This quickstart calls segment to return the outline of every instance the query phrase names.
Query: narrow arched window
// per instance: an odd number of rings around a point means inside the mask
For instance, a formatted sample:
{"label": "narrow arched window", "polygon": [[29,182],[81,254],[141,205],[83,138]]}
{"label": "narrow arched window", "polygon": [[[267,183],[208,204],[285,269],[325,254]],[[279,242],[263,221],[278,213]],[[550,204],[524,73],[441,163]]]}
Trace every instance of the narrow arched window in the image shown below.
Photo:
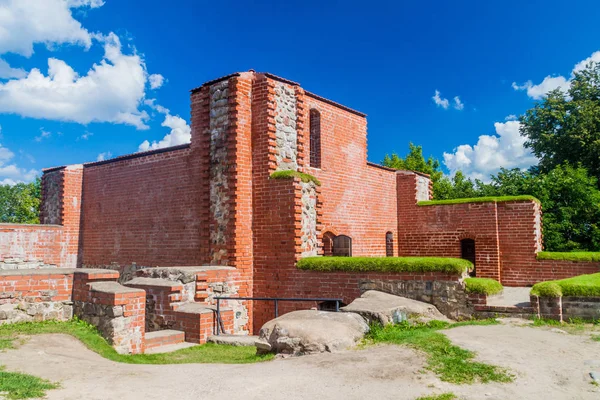
{"label": "narrow arched window", "polygon": [[337,235],[333,240],[333,256],[337,256],[350,257],[352,254],[352,240],[349,236],[343,235]]}
{"label": "narrow arched window", "polygon": [[319,111],[315,109],[311,109],[310,112],[310,166],[316,168],[321,168],[321,119]]}
{"label": "narrow arched window", "polygon": [[394,256],[394,252],[393,233],[391,232],[387,232],[385,237],[386,243],[386,257],[392,257]]}
{"label": "narrow arched window", "polygon": [[333,254],[333,243],[335,236],[332,232],[327,232],[323,234],[323,250],[324,256],[332,256]]}

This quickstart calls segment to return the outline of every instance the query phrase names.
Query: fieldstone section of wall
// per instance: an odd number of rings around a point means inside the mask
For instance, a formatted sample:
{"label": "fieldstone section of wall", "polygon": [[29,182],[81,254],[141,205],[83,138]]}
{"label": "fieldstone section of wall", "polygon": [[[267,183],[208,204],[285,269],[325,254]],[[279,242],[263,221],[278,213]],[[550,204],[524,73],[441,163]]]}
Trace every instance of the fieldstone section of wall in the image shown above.
{"label": "fieldstone section of wall", "polygon": [[61,214],[62,206],[61,202],[62,192],[62,186],[61,171],[55,171],[53,172],[45,173],[43,179],[43,185],[42,189],[43,201],[40,206],[41,224],[52,224],[57,225],[62,224],[62,218]]}
{"label": "fieldstone section of wall", "polygon": [[228,177],[228,151],[227,146],[230,121],[228,98],[229,94],[229,81],[226,80],[215,84],[210,87],[210,201],[210,210],[214,225],[210,231],[210,239],[212,247],[211,264],[221,264],[223,259],[228,255],[225,247],[227,239],[226,235],[230,214],[229,205],[230,201]]}
{"label": "fieldstone section of wall", "polygon": [[359,283],[360,291],[375,290],[432,304],[443,314],[447,317],[453,319],[459,319],[470,318],[472,314],[472,310],[469,306],[467,300],[467,295],[465,291],[464,283],[459,281],[426,281],[408,280],[404,281],[382,280],[365,280]]}
{"label": "fieldstone section of wall", "polygon": [[53,320],[66,321],[71,319],[73,315],[73,311],[72,302],[68,301],[62,302],[31,302],[24,301],[17,303],[8,303],[0,305],[0,324],[23,322]]}
{"label": "fieldstone section of wall", "polygon": [[297,170],[298,167],[297,158],[298,151],[297,146],[297,103],[294,89],[278,81],[275,87],[275,95],[276,105],[275,116],[276,138],[276,158],[277,170]]}
{"label": "fieldstone section of wall", "polygon": [[417,201],[425,201],[430,200],[430,179],[422,176],[417,176],[417,185],[416,189],[417,193]]}
{"label": "fieldstone section of wall", "polygon": [[47,264],[42,261],[37,259],[27,259],[12,257],[14,258],[4,258],[4,259],[0,257],[0,270],[15,270],[30,269],[53,268],[57,268],[57,265],[53,264]]}
{"label": "fieldstone section of wall", "polygon": [[316,185],[312,182],[307,183],[301,182],[301,201],[302,205],[301,224],[301,241],[302,257],[317,256],[318,247],[317,230],[317,200]]}

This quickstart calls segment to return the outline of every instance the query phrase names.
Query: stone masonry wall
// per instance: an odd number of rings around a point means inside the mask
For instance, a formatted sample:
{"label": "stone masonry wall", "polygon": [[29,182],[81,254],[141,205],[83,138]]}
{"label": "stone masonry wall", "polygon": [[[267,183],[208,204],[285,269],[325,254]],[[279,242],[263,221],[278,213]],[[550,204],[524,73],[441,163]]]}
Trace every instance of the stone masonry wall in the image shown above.
{"label": "stone masonry wall", "polygon": [[580,319],[590,321],[598,321],[600,318],[600,297],[577,297],[573,296],[557,297],[545,297],[531,296],[531,303],[535,312],[538,317],[558,320],[567,322],[571,319]]}
{"label": "stone masonry wall", "polygon": [[229,81],[225,80],[210,86],[210,195],[211,227],[210,231],[211,253],[211,264],[221,264],[223,260],[227,258],[227,231],[230,215],[229,204],[228,159],[228,139],[227,135],[230,123],[228,98],[229,94]]}
{"label": "stone masonry wall", "polygon": [[295,90],[284,83],[277,82],[275,86],[276,113],[275,116],[276,138],[276,158],[277,170],[298,170],[298,165],[297,159],[298,155],[297,115],[297,107]]}
{"label": "stone masonry wall", "polygon": [[57,264],[46,264],[43,260],[35,259],[28,259],[12,257],[8,258],[0,258],[0,270],[17,270],[26,269],[57,268]]}
{"label": "stone masonry wall", "polygon": [[42,187],[42,195],[43,201],[40,206],[40,222],[43,224],[51,224],[58,225],[62,224],[62,188],[63,184],[61,171],[59,170],[45,174]]}
{"label": "stone masonry wall", "polygon": [[302,250],[302,257],[314,256],[318,255],[318,242],[317,219],[317,198],[316,185],[311,182],[305,183],[300,183],[301,189],[301,198],[302,206],[301,223],[302,227],[301,231],[302,235],[301,238],[302,242],[301,246]]}

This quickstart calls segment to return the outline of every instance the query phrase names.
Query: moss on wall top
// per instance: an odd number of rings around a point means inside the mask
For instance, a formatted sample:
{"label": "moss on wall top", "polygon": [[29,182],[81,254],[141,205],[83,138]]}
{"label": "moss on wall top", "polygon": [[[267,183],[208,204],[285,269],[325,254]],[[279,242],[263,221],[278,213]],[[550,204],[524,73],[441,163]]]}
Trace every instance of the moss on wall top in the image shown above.
{"label": "moss on wall top", "polygon": [[490,197],[468,198],[463,198],[444,200],[437,200],[419,201],[417,204],[420,206],[447,205],[458,204],[474,203],[497,202],[524,201],[534,201],[540,203],[538,199],[532,196],[526,195],[522,195],[518,196],[500,196]]}
{"label": "moss on wall top", "polygon": [[271,179],[292,179],[295,177],[299,178],[304,183],[312,182],[320,187],[321,183],[317,178],[312,175],[293,170],[286,170],[284,171],[277,171],[273,172],[270,176]]}
{"label": "moss on wall top", "polygon": [[537,260],[560,260],[582,262],[600,262],[600,252],[550,252],[545,251],[537,253]]}
{"label": "moss on wall top", "polygon": [[467,260],[456,258],[430,257],[308,257],[300,260],[297,265],[298,269],[326,272],[338,271],[357,272],[440,272],[454,274],[461,274],[473,267],[472,263]]}
{"label": "moss on wall top", "polygon": [[583,275],[561,280],[541,282],[532,287],[531,294],[542,297],[556,297],[565,296],[588,297],[600,297],[600,273]]}
{"label": "moss on wall top", "polygon": [[465,288],[467,293],[473,293],[490,295],[494,295],[503,292],[503,286],[497,281],[492,279],[486,278],[478,278],[474,277],[465,279]]}

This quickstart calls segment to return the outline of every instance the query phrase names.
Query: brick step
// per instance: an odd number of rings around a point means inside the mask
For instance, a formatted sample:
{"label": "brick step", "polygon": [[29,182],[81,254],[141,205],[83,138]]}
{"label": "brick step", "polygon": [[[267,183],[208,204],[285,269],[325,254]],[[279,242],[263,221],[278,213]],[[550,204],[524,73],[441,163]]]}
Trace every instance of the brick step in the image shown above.
{"label": "brick step", "polygon": [[[211,305],[192,302],[187,303],[183,303],[176,307],[174,313],[175,326],[179,329],[185,332],[185,341],[195,343],[205,343],[209,336],[215,335],[217,322],[216,317],[216,307]],[[226,334],[233,330],[233,310],[228,307],[221,307],[220,311]]]}
{"label": "brick step", "polygon": [[167,345],[173,345],[183,343],[185,338],[185,333],[182,331],[167,329],[169,330],[163,330],[151,332],[147,332],[145,335],[145,346],[146,350]]}

